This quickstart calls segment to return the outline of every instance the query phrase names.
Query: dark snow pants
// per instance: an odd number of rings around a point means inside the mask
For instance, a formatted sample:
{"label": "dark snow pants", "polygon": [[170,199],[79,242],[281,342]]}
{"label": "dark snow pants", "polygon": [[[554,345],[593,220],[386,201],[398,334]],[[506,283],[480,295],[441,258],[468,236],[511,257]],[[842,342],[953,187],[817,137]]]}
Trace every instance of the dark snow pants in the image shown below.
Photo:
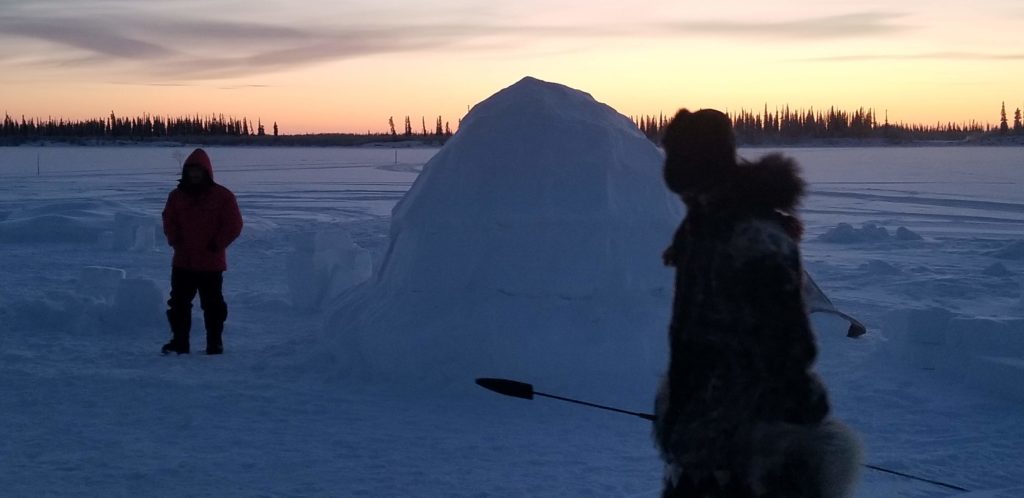
{"label": "dark snow pants", "polygon": [[207,337],[207,349],[222,348],[222,335],[228,311],[222,294],[223,272],[215,271],[211,272],[187,270],[173,267],[171,281],[171,293],[168,305],[167,317],[173,334],[173,342],[183,346],[188,346],[191,327],[192,309],[192,302],[198,292],[203,313]]}

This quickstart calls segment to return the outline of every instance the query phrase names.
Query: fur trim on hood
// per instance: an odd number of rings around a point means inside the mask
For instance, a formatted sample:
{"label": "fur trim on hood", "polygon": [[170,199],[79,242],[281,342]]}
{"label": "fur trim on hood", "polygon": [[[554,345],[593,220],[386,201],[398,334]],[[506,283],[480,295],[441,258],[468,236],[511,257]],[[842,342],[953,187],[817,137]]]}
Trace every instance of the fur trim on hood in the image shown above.
{"label": "fur trim on hood", "polygon": [[709,203],[715,205],[725,204],[742,210],[746,207],[757,209],[772,209],[786,212],[790,212],[800,205],[806,191],[806,183],[801,177],[799,168],[795,161],[780,154],[776,153],[765,156],[754,162],[744,162],[731,171],[724,183],[709,193],[708,198]]}

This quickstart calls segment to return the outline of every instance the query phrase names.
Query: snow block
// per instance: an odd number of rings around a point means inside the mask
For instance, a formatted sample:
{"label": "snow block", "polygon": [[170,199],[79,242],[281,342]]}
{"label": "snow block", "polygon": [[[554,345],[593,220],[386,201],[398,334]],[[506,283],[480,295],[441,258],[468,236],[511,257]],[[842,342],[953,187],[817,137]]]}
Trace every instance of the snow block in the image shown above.
{"label": "snow block", "polygon": [[99,266],[89,266],[82,269],[76,288],[76,293],[80,296],[109,304],[113,303],[119,287],[126,276],[125,270],[116,268]]}
{"label": "snow block", "polygon": [[989,392],[1015,400],[1024,401],[1024,357],[988,356],[976,356],[971,358],[971,363],[968,368],[966,379],[971,385],[975,385]]}
{"label": "snow block", "polygon": [[117,212],[114,216],[114,227],[112,249],[118,251],[146,252],[155,249],[156,220],[149,216],[133,213]]}
{"label": "snow block", "polygon": [[894,351],[911,366],[931,371],[1006,398],[1024,400],[1024,319],[996,319],[960,316],[942,309],[903,310],[892,313],[886,319],[886,331],[895,346]]}
{"label": "snow block", "polygon": [[369,252],[355,244],[348,232],[339,229],[314,233],[302,233],[293,238],[294,249],[287,261],[289,287],[293,306],[307,310],[319,309],[323,303],[335,299],[349,289],[369,279],[372,274],[372,259]]}
{"label": "snow block", "polygon": [[871,223],[864,224],[862,228],[858,229],[847,223],[840,223],[838,226],[819,236],[818,239],[824,242],[842,244],[849,244],[884,241],[890,240],[890,235],[887,229]]}

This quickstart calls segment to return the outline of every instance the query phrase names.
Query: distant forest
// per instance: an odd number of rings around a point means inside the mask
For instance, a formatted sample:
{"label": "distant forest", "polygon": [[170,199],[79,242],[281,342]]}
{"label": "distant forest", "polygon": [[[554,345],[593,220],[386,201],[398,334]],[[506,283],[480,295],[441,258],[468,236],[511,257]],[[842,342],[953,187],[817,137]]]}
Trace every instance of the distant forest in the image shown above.
{"label": "distant forest", "polygon": [[389,130],[385,132],[359,134],[343,133],[295,135],[283,135],[276,121],[268,129],[260,119],[253,121],[245,117],[239,118],[219,114],[171,117],[155,116],[147,114],[133,117],[119,116],[112,112],[109,117],[80,120],[25,118],[15,119],[6,112],[0,126],[0,146],[45,141],[87,144],[95,143],[176,142],[187,141],[191,143],[218,145],[243,145],[254,144],[277,145],[357,145],[374,142],[418,140],[432,142],[442,142],[453,133],[448,123],[439,116],[429,129],[424,116],[419,130],[414,130],[411,118],[406,116],[402,132],[396,130],[393,117],[388,120]]}
{"label": "distant forest", "polygon": [[[439,144],[454,134],[450,124],[439,116],[429,126],[424,116],[417,130],[408,115],[399,130],[393,117],[388,118],[386,132],[290,135],[282,134],[276,121],[267,129],[261,119],[236,118],[219,114],[171,117],[145,115],[132,117],[118,116],[112,112],[108,117],[80,120],[25,118],[15,119],[6,113],[0,123],[0,146],[47,141],[86,144],[150,142],[184,142],[214,145],[359,145],[371,143],[412,141]],[[891,123],[886,113],[881,116],[873,109],[842,110],[832,107],[825,110],[784,108],[758,111],[741,110],[728,113],[734,124],[738,142],[743,145],[780,145],[810,143],[900,143],[921,141],[980,142],[999,143],[1002,137],[1013,137],[1014,143],[1024,143],[1024,116],[1018,107],[1010,118],[1003,103],[997,125],[976,122],[923,124]],[[645,135],[658,143],[671,117],[662,114],[657,116],[635,116],[631,118]]]}
{"label": "distant forest", "polygon": [[[168,139],[180,137],[267,136],[267,130],[260,120],[253,122],[246,118],[238,119],[222,115],[169,117],[146,115],[133,117],[116,116],[112,111],[108,118],[98,118],[82,120],[66,120],[62,118],[36,119],[26,119],[23,115],[18,121],[6,113],[0,127],[0,137],[25,140],[74,139],[148,140],[155,139]],[[280,132],[275,121],[270,132],[275,136]]]}
{"label": "distant forest", "polygon": [[[745,145],[771,145],[829,141],[864,141],[871,140],[885,142],[930,141],[963,141],[980,136],[1009,135],[1024,135],[1024,117],[1020,108],[1016,109],[1011,122],[1008,118],[1004,102],[1000,112],[999,126],[974,121],[959,123],[951,122],[928,125],[923,124],[891,123],[886,113],[880,120],[875,110],[862,108],[850,112],[832,107],[826,110],[805,109],[793,110],[788,106],[770,111],[766,105],[761,113],[742,109],[737,112],[727,112],[733,123],[738,143]],[[644,134],[653,141],[659,142],[671,117],[661,116],[640,116],[631,118]]]}

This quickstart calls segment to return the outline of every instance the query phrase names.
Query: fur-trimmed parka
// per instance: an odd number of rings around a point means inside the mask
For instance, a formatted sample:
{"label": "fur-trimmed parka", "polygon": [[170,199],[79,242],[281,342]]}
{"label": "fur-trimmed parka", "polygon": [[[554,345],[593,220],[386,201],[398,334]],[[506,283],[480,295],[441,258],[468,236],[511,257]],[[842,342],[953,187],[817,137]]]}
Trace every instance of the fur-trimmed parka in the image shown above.
{"label": "fur-trimmed parka", "polygon": [[[737,163],[729,119],[716,111],[680,112],[669,126],[665,139],[666,160],[665,173],[667,184],[684,198],[688,211],[665,257],[677,269],[670,337],[670,364],[656,402],[655,438],[666,464],[664,496],[676,498],[814,498],[847,496],[856,473],[859,451],[853,434],[830,418],[827,391],[811,369],[817,351],[802,294],[803,272],[794,227],[800,227],[794,213],[806,189],[795,162],[780,155],[770,155],[751,163]],[[834,456],[826,446],[838,446],[841,454]]]}

